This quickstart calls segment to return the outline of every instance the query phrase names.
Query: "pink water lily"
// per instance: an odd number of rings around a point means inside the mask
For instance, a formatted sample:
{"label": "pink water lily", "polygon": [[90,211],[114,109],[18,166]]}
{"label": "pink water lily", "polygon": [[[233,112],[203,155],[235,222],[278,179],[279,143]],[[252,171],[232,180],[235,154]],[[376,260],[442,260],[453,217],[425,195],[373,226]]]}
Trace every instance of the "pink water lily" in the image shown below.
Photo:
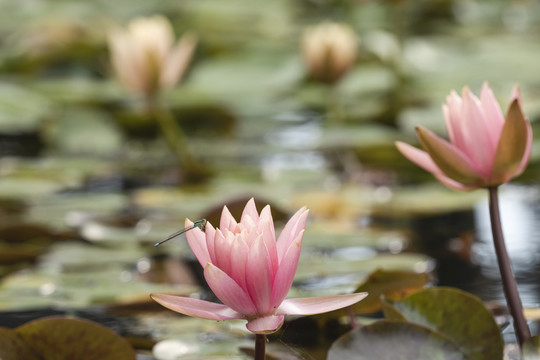
{"label": "pink water lily", "polygon": [[515,86],[511,98],[511,103],[505,118],[489,86],[485,83],[478,99],[466,86],[463,90],[461,98],[456,92],[452,91],[442,109],[450,142],[421,127],[417,127],[417,135],[425,152],[402,142],[395,143],[401,153],[410,160],[433,174],[440,181],[448,187],[459,190],[468,190],[485,187],[494,187],[507,182],[523,172],[529,160],[532,143],[532,129],[522,112],[519,88]]}
{"label": "pink water lily", "polygon": [[[361,293],[320,297],[285,299],[293,281],[299,259],[308,212],[306,208],[299,209],[285,226],[276,242],[270,206],[266,206],[259,214],[252,198],[245,207],[240,222],[236,221],[227,208],[223,209],[219,228],[214,228],[208,221],[204,232],[197,227],[186,234],[190,246],[204,270],[204,276],[210,288],[223,304],[215,303],[192,298],[161,294],[151,294],[152,298],[163,306],[186,315],[213,320],[246,319],[248,330],[258,334],[272,333],[280,328],[284,321],[284,315],[308,315],[331,311],[351,305],[363,299],[367,294]],[[193,225],[192,221],[186,220],[186,228]]]}

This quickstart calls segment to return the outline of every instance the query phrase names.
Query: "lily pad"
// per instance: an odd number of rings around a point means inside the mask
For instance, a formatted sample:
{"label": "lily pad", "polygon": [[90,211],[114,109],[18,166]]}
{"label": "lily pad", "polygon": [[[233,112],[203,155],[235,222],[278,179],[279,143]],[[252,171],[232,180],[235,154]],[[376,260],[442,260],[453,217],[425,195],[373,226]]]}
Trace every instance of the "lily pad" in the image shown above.
{"label": "lily pad", "polygon": [[22,336],[12,329],[0,327],[0,358],[3,360],[38,360],[38,358],[27,345]]}
{"label": "lily pad", "polygon": [[498,359],[502,357],[503,347],[503,341],[500,328],[496,323],[491,313],[477,297],[463,291],[451,288],[438,287],[424,290],[414,293],[400,302],[387,302],[384,309],[385,317],[390,320],[395,319],[401,320],[404,318],[409,321],[426,327],[439,332],[455,343],[463,353],[467,355],[467,359],[476,360],[483,360]]}
{"label": "lily pad", "polygon": [[361,360],[393,360],[397,359],[404,360],[464,360],[468,359],[455,344],[436,332],[416,324],[404,322],[386,320],[377,322],[370,325],[355,329],[338,339],[331,347],[328,354],[327,360],[346,360],[350,359]]}
{"label": "lily pad", "polygon": [[[16,333],[21,336],[28,348],[36,354],[36,359],[72,359],[89,360],[93,359],[108,360],[128,360],[135,359],[135,352],[127,341],[111,330],[90,321],[72,318],[49,317],[27,323],[17,328]],[[30,359],[18,353],[16,359]]]}
{"label": "lily pad", "polygon": [[429,283],[429,278],[428,274],[422,273],[418,273],[407,271],[387,271],[379,269],[370,274],[363,284],[358,287],[354,292],[368,292],[368,296],[362,301],[354,305],[353,309],[356,314],[367,314],[376,312],[381,309],[381,296],[397,301],[412,293],[420,290]]}

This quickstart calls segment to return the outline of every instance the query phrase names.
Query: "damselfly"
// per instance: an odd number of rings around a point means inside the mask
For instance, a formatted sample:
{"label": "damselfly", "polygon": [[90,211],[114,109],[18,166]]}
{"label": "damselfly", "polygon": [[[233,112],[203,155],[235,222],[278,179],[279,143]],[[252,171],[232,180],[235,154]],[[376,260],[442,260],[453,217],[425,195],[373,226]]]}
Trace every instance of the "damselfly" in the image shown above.
{"label": "damselfly", "polygon": [[200,229],[204,232],[207,221],[206,219],[200,219],[202,220],[195,221],[192,226],[183,229],[179,231],[172,234],[165,239],[153,245],[156,247],[170,240],[171,240],[184,233],[195,228],[199,228]]}

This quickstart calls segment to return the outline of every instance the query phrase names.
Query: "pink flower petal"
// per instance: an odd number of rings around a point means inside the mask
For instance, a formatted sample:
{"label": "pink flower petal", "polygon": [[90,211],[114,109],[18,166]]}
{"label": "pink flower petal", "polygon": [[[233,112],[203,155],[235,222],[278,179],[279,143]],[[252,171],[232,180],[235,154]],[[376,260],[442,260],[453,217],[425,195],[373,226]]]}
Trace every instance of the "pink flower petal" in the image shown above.
{"label": "pink flower petal", "polygon": [[466,87],[463,89],[463,109],[461,115],[463,119],[458,130],[461,134],[464,140],[464,148],[459,148],[469,159],[475,166],[476,170],[486,178],[488,177],[492,167],[494,155],[497,144],[489,134],[493,132],[490,128],[497,125],[486,118],[480,102],[476,96]]}
{"label": "pink flower petal", "polygon": [[447,177],[437,166],[426,152],[419,149],[408,144],[399,141],[395,143],[395,144],[399,151],[412,162],[423,168],[427,171],[432,173],[438,180],[448,187],[457,190],[463,191],[468,190],[473,188],[464,185]]}
{"label": "pink flower petal", "polygon": [[240,223],[245,223],[246,220],[245,220],[248,215],[255,224],[259,221],[259,215],[256,208],[255,202],[253,198],[251,198],[245,206],[242,214]]}
{"label": "pink flower petal", "polygon": [[234,232],[236,229],[237,223],[236,221],[226,206],[224,206],[221,216],[220,221],[220,227],[219,227],[222,232],[226,229],[230,229],[229,230]]}
{"label": "pink flower petal", "polygon": [[246,325],[247,329],[254,333],[259,334],[269,334],[274,332],[278,330],[282,325],[284,321],[284,315],[268,315],[270,316],[258,317],[249,321]]}
{"label": "pink flower petal", "polygon": [[229,275],[235,280],[237,284],[241,286],[247,293],[246,278],[246,271],[248,255],[250,250],[246,243],[237,239],[237,240],[233,242],[230,255],[230,271]]}
{"label": "pink flower petal", "polygon": [[213,292],[223,303],[239,313],[246,315],[256,315],[257,310],[250,297],[230,276],[214,265],[209,263],[205,266],[204,273],[207,283]]}
{"label": "pink flower petal", "polygon": [[197,299],[163,294],[150,294],[151,298],[165,307],[171,310],[187,315],[204,319],[215,320],[244,319],[243,315],[222,304],[219,304]]}
{"label": "pink flower petal", "polygon": [[276,244],[277,248],[279,262],[282,259],[290,245],[297,237],[299,233],[305,229],[307,218],[309,211],[304,207],[300,208],[287,223],[284,228],[281,232]]}
{"label": "pink flower petal", "polygon": [[[208,223],[207,221],[205,228],[206,243],[208,252],[211,260],[206,262],[216,263],[215,244],[216,230],[209,221]],[[201,264],[204,268],[204,266],[207,263]]]}
{"label": "pink flower petal", "polygon": [[279,305],[286,296],[289,291],[294,279],[297,268],[301,250],[304,231],[303,229],[295,240],[290,245],[281,261],[273,282],[271,301],[272,306]]}
{"label": "pink flower petal", "polygon": [[228,273],[230,272],[230,259],[229,255],[231,250],[232,244],[235,240],[233,235],[227,231],[224,234],[218,231],[214,239],[214,250],[216,254],[216,261],[212,263],[225,272]]}
{"label": "pink flower petal", "polygon": [[[206,241],[206,236],[204,232],[198,228],[195,228],[186,232],[186,238],[193,252],[203,268],[207,262],[211,262],[211,260],[207,246]],[[185,221],[185,227],[188,228],[192,227],[194,223],[187,219]]]}
{"label": "pink flower petal", "polygon": [[511,95],[510,102],[512,102],[517,99],[520,107],[522,106],[521,101],[521,97],[519,84],[517,84],[513,87]]}
{"label": "pink flower petal", "polygon": [[273,219],[271,214],[271,210],[268,204],[262,211],[260,216],[259,223],[257,229],[263,236],[264,241],[269,254],[272,265],[272,272],[275,274],[279,265],[275,235],[275,231]]}
{"label": "pink flower petal", "polygon": [[462,151],[430,131],[421,127],[417,127],[417,135],[423,147],[440,170],[448,177],[460,183],[465,184],[477,183],[485,178],[483,173],[479,172],[476,167]]}
{"label": "pink flower petal", "polygon": [[447,98],[447,103],[441,107],[442,109],[445,121],[446,128],[449,136],[450,142],[454,144],[457,147],[461,149],[466,147],[465,140],[462,135],[460,129],[462,120],[461,112],[463,104],[461,97],[453,90]]}
{"label": "pink flower petal", "polygon": [[264,242],[263,236],[259,235],[252,244],[248,256],[246,270],[246,284],[248,292],[259,314],[265,314],[269,312],[271,307],[270,305],[272,288],[273,277],[272,266],[270,262],[270,258]]}
{"label": "pink flower petal", "polygon": [[369,294],[365,293],[358,293],[341,295],[317,297],[301,298],[285,299],[279,307],[275,314],[292,315],[309,315],[323,313],[343,308],[356,303],[365,298]]}
{"label": "pink flower petal", "polygon": [[499,104],[496,99],[494,95],[487,82],[485,82],[482,88],[480,96],[480,100],[487,120],[490,125],[487,129],[488,131],[486,135],[490,136],[492,144],[497,144],[499,140],[503,125],[505,120]]}

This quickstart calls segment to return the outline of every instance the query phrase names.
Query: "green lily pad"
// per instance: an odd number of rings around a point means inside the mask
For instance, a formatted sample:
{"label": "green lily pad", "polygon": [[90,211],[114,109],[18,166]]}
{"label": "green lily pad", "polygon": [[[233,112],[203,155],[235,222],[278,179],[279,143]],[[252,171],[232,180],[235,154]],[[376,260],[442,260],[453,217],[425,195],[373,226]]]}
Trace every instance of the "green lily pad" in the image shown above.
{"label": "green lily pad", "polygon": [[523,360],[540,360],[540,335],[537,335],[527,340],[523,345],[522,350],[523,356]]}
{"label": "green lily pad", "polygon": [[346,334],[333,343],[329,351],[327,360],[346,360],[350,359],[361,360],[399,360],[464,360],[468,359],[455,344],[440,334],[425,327],[411,323],[385,320],[377,322],[370,325],[355,329]]}
{"label": "green lily pad", "polygon": [[381,296],[397,301],[412,293],[421,289],[429,283],[429,278],[427,273],[418,273],[407,271],[388,271],[379,269],[370,274],[369,277],[353,292],[368,292],[368,296],[362,301],[354,305],[353,309],[356,314],[370,314],[381,310]]}
{"label": "green lily pad", "polygon": [[13,84],[3,83],[0,86],[0,129],[4,132],[14,133],[23,131],[34,130],[40,126],[40,122],[47,113],[51,111],[52,106],[47,99],[32,91],[23,88]]}
{"label": "green lily pad", "polygon": [[113,124],[112,120],[108,117],[106,113],[90,109],[76,108],[66,111],[61,118],[57,120],[57,125],[48,133],[49,141],[63,153],[107,155],[119,150],[122,143],[122,139],[118,129]]}
{"label": "green lily pad", "polygon": [[463,353],[467,355],[467,359],[480,360],[501,359],[503,349],[503,341],[500,328],[496,323],[491,313],[477,297],[463,291],[451,288],[438,287],[424,290],[414,293],[400,302],[387,302],[384,308],[385,318],[392,320],[400,320],[404,318],[409,321],[426,327],[439,332],[455,343]]}
{"label": "green lily pad", "polygon": [[[135,353],[129,342],[111,330],[90,321],[72,318],[50,317],[30,322],[19,327],[14,331],[26,342],[27,349],[31,349],[36,355],[36,359],[73,359],[88,360],[93,359],[108,360],[122,360],[135,359]],[[13,359],[31,359],[17,349],[17,357]],[[0,351],[2,360],[11,353],[5,356],[3,347]]]}

